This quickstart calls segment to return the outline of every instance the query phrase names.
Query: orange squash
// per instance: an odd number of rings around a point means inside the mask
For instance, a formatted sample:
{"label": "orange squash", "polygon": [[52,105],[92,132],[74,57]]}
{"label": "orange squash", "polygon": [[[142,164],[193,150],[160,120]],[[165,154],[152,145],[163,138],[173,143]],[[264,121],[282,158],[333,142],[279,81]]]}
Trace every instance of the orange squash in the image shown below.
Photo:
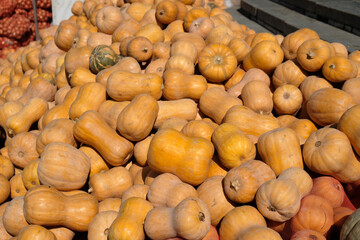
{"label": "orange squash", "polygon": [[133,185],[132,179],[130,174],[128,170],[124,167],[118,166],[119,167],[114,167],[109,170],[104,172],[100,172],[90,177],[89,184],[89,188],[88,192],[90,193],[99,201],[105,200],[106,198],[110,198],[114,197],[121,198],[122,194],[129,188]]}
{"label": "orange squash", "polygon": [[241,93],[241,97],[244,103],[244,106],[248,107],[254,111],[258,113],[267,115],[271,113],[272,112],[274,103],[272,98],[273,98],[271,91],[268,85],[264,82],[255,80],[256,81],[251,81],[246,84],[245,85]]}
{"label": "orange squash", "polygon": [[326,176],[322,176],[313,179],[313,187],[310,193],[324,198],[327,199],[333,208],[340,207],[342,204],[344,200],[345,192],[340,182],[334,178],[332,177]]}
{"label": "orange squash", "polygon": [[267,181],[276,178],[276,176],[274,172],[268,165],[261,161],[257,160],[249,160],[244,162],[240,165],[229,170],[223,180],[224,191],[227,197],[231,200],[238,203],[247,203],[252,201],[255,197],[256,192],[261,185]]}
{"label": "orange squash", "polygon": [[277,88],[285,84],[290,84],[294,85],[298,87],[306,77],[306,73],[295,61],[291,60],[288,60],[283,63],[277,66],[272,76],[272,84],[273,82],[275,88]]}
{"label": "orange squash", "polygon": [[109,166],[108,165],[105,161],[99,154],[96,150],[89,146],[84,146],[84,145],[80,147],[79,150],[83,152],[87,155],[90,160],[90,172],[89,176],[91,177],[93,175],[97,173],[102,172],[109,170]]}
{"label": "orange squash", "polygon": [[329,124],[338,123],[340,118],[346,110],[355,105],[355,102],[351,96],[351,95],[339,89],[335,88],[322,88],[313,93],[307,102],[306,108],[309,115],[312,120],[320,126],[324,126]]}
{"label": "orange squash", "polygon": [[299,140],[295,131],[289,128],[278,128],[262,134],[259,138],[257,146],[259,152],[262,158],[274,171],[277,176],[283,171],[288,168],[292,167],[296,167],[303,168],[303,164],[302,157]]}
{"label": "orange squash", "polygon": [[207,89],[207,81],[203,76],[199,75],[190,75],[183,72],[177,69],[172,68],[166,70],[163,75],[164,84],[163,89],[163,95],[165,99],[171,100],[175,100],[185,98],[190,98],[194,100],[198,100]]}
{"label": "orange squash", "polygon": [[130,159],[133,154],[133,144],[124,138],[117,134],[115,130],[110,127],[101,116],[100,114],[92,110],[90,110],[81,115],[81,116],[75,124],[74,127],[74,137],[79,141],[95,148],[102,156],[106,162],[113,166],[118,166],[123,165]]}
{"label": "orange squash", "polygon": [[282,115],[287,114],[292,115],[296,115],[297,111],[298,112],[302,105],[303,99],[300,89],[295,86],[291,84],[286,84],[279,87],[274,91],[273,98],[274,108],[277,114]]}
{"label": "orange squash", "polygon": [[201,96],[199,102],[199,107],[201,112],[212,119],[219,125],[222,121],[225,115],[230,108],[236,105],[242,105],[242,101],[238,98],[234,97],[229,94],[224,90],[220,88],[214,87],[216,88],[211,88],[206,90]]}
{"label": "orange squash", "polygon": [[109,234],[109,229],[112,223],[116,218],[119,212],[110,210],[109,211],[99,212],[91,221],[88,228],[88,235],[87,233],[88,240],[107,239],[107,238]]}
{"label": "orange squash", "polygon": [[252,68],[258,68],[270,75],[276,67],[282,63],[284,56],[284,54],[280,46],[277,42],[268,40],[264,40],[255,45],[246,56],[243,61],[243,66],[246,71]]}
{"label": "orange squash", "polygon": [[328,81],[337,83],[338,82],[342,82],[349,79],[357,77],[358,73],[358,68],[357,64],[353,61],[352,61],[345,57],[337,56],[336,56],[328,58],[322,67],[322,72],[324,76]]}
{"label": "orange squash", "polygon": [[346,92],[352,96],[356,103],[356,104],[360,104],[360,95],[358,94],[359,92],[360,82],[360,78],[354,78],[345,81],[342,87],[342,90]]}
{"label": "orange squash", "polygon": [[208,208],[204,202],[198,198],[191,197],[181,201],[175,208],[152,208],[145,217],[144,228],[146,235],[152,239],[165,239],[178,236],[188,239],[202,239],[210,231],[210,213]]}
{"label": "orange squash", "polygon": [[[95,198],[86,192],[80,191],[72,195],[66,195],[52,187],[41,185],[30,189],[24,197],[24,214],[26,221],[32,224],[37,224],[47,226],[63,226],[75,231],[79,231],[83,232],[88,230],[88,226],[93,218],[98,212],[98,203]],[[50,218],[49,212],[52,213]]]}
{"label": "orange squash", "polygon": [[256,152],[255,144],[236,126],[232,124],[228,123],[223,123],[216,128],[213,134],[211,139],[218,154],[221,164],[227,168],[231,169],[240,165],[244,162],[255,158]]}
{"label": "orange squash", "polygon": [[102,103],[105,102],[106,98],[106,89],[102,84],[95,82],[91,82],[85,84],[81,86],[77,95],[77,96],[70,106],[69,111],[69,118],[73,120],[77,119],[78,118],[85,112],[89,110],[93,110],[97,111]]}
{"label": "orange squash", "polygon": [[155,98],[148,94],[139,94],[133,98],[131,102],[122,110],[118,116],[116,128],[122,136],[126,138],[131,141],[139,141],[143,139],[149,135],[154,125],[157,116],[159,111],[159,106]]}
{"label": "orange squash", "polygon": [[90,161],[88,157],[81,151],[70,145],[66,143],[60,142],[54,142],[49,144],[45,147],[40,159],[38,167],[38,175],[40,182],[44,185],[49,185],[54,187],[59,190],[73,190],[80,189],[85,183],[88,177],[90,169]]}
{"label": "orange squash", "polygon": [[309,174],[308,172],[303,169],[298,167],[292,167],[285,169],[278,177],[278,179],[280,179],[293,182],[296,186],[300,193],[301,197],[303,197],[307,195],[311,192],[314,185],[313,180]]}
{"label": "orange squash", "polygon": [[120,102],[111,100],[107,100],[101,104],[98,110],[98,111],[100,114],[110,126],[111,127],[114,129],[116,129],[117,120],[120,113],[130,102],[131,101],[122,101]]}
{"label": "orange squash", "polygon": [[96,16],[96,25],[99,31],[108,34],[112,34],[122,21],[123,20],[123,16],[119,8],[118,8],[114,6],[106,6],[101,9],[98,12]]}
{"label": "orange squash", "polygon": [[319,39],[311,39],[313,40],[308,40],[302,43],[299,47],[297,51],[297,56],[296,58],[298,62],[302,67],[304,69],[307,71],[311,72],[315,72],[321,69],[326,60],[333,56],[335,56],[335,51],[334,47],[327,42],[323,40]]}
{"label": "orange squash", "polygon": [[284,52],[285,58],[288,59],[295,59],[297,56],[297,51],[300,45],[307,40],[312,39],[320,39],[320,38],[317,33],[313,30],[308,28],[302,28],[285,36],[284,40],[282,41],[281,46]]}
{"label": "orange squash", "polygon": [[209,15],[205,8],[201,7],[193,7],[192,9],[188,11],[183,20],[184,20],[184,30],[188,32],[190,27],[191,23],[198,18],[203,17],[209,17]]}
{"label": "orange squash", "polygon": [[275,117],[271,115],[263,115],[255,112],[248,107],[239,105],[235,105],[228,109],[222,121],[224,123],[230,123],[238,127],[256,143],[259,136],[269,131],[280,127],[279,121]]}
{"label": "orange squash", "polygon": [[[360,164],[356,158],[348,138],[344,133],[339,130],[332,128],[321,128],[309,136],[303,147],[303,156],[306,166],[311,170],[320,174],[333,176],[341,182],[347,183],[356,181],[360,179]],[[323,154],[324,151],[328,154]]]}
{"label": "orange squash", "polygon": [[24,215],[24,196],[20,196],[11,200],[6,207],[4,212],[3,213],[2,217],[3,225],[8,234],[15,236],[19,233],[22,228],[28,226],[29,224],[25,218]]}
{"label": "orange squash", "polygon": [[234,73],[237,65],[237,60],[234,54],[229,47],[223,44],[217,44],[213,43],[215,44],[210,44],[204,47],[200,53],[198,59],[198,67],[201,73],[208,81],[213,82],[222,82],[229,79]]}
{"label": "orange squash", "polygon": [[161,77],[156,74],[149,74],[133,73],[125,71],[117,71],[112,74],[108,78],[106,86],[106,90],[108,95],[115,100],[120,101],[132,100],[136,95],[143,93],[148,93],[157,99],[160,99],[162,92],[162,85],[163,81]]}
{"label": "orange squash", "polygon": [[[211,159],[214,152],[214,148],[211,142],[207,139],[196,137],[187,137],[179,131],[172,129],[164,129],[157,132],[152,139],[149,147],[148,158],[148,165],[154,170],[161,172],[169,172],[175,174],[183,181],[193,185],[197,185],[201,183],[206,179]],[[170,156],[174,160],[170,162],[166,160]],[[166,147],[163,147],[165,143]],[[198,159],[195,162],[194,159]],[[158,150],[162,149],[162,151]]]}
{"label": "orange squash", "polygon": [[163,24],[168,24],[176,20],[178,12],[178,10],[177,6],[174,1],[166,0],[162,1],[156,5],[156,14],[155,12],[156,20],[159,22]]}
{"label": "orange squash", "polygon": [[235,207],[231,201],[226,197],[223,187],[223,183],[224,176],[212,176],[214,177],[207,178],[197,189],[198,194],[199,198],[206,204],[210,212],[211,219],[211,223],[213,226],[217,226],[226,214],[230,211]]}
{"label": "orange squash", "polygon": [[64,51],[67,51],[72,47],[73,41],[77,31],[79,30],[79,26],[72,22],[68,20],[63,20],[59,25],[55,33],[54,38],[55,43],[58,48]]}
{"label": "orange squash", "polygon": [[280,222],[284,222],[290,219],[297,214],[300,208],[301,195],[299,190],[293,182],[281,179],[274,179],[266,182],[261,185],[258,190],[255,197],[258,210],[260,211],[262,215],[271,220]]}
{"label": "orange squash", "polygon": [[39,120],[44,113],[48,110],[48,105],[46,101],[41,98],[37,97],[35,97],[26,102],[26,103],[20,111],[15,114],[14,114],[7,119],[5,123],[5,126],[9,135],[11,137],[19,133],[28,131],[33,123],[34,123]]}
{"label": "orange squash", "polygon": [[248,205],[245,205],[236,207],[226,214],[222,220],[219,230],[220,239],[236,239],[239,234],[248,228],[252,226],[262,226],[266,227],[266,222],[264,218],[261,214],[255,207]]}
{"label": "orange squash", "polygon": [[359,135],[358,124],[356,124],[356,120],[359,113],[360,107],[360,105],[355,105],[344,112],[339,121],[337,128],[341,131],[346,134],[346,135],[350,141],[355,151],[359,156],[360,153],[360,145],[358,139],[359,139]]}
{"label": "orange squash", "polygon": [[306,196],[301,200],[301,205],[299,211],[290,221],[291,228],[293,232],[296,232],[305,229],[310,229],[318,232],[322,234],[326,233],[334,223],[333,218],[333,209],[331,205],[327,199],[318,196],[316,195],[310,194]]}

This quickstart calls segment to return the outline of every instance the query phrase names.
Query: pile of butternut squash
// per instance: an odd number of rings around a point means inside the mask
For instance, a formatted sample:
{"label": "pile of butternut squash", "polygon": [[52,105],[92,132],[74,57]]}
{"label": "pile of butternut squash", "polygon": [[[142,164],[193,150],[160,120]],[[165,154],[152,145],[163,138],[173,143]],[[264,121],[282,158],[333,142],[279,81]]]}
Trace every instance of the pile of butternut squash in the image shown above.
{"label": "pile of butternut squash", "polygon": [[360,232],[360,212],[355,210],[360,207],[360,50],[349,53],[343,44],[324,41],[311,28],[300,29],[285,36],[256,32],[235,20],[222,8],[221,2],[201,0],[87,0],[76,2],[72,8],[73,16],[40,32],[40,39],[0,60],[0,120],[2,145],[0,151],[0,239],[49,239],[66,240],[75,239],[106,240],[153,239],[224,240],[247,239],[356,239]]}

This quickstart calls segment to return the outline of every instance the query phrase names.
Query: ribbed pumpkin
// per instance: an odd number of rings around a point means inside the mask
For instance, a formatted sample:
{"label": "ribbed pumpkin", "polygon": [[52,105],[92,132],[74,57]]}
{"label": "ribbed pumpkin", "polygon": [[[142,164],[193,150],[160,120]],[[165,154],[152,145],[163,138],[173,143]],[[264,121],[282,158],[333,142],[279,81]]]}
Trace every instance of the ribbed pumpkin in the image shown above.
{"label": "ribbed pumpkin", "polygon": [[119,58],[119,57],[111,47],[106,45],[100,45],[96,47],[95,47],[92,52],[90,56],[89,61],[90,70],[95,74],[102,70],[110,67],[114,65],[118,62]]}

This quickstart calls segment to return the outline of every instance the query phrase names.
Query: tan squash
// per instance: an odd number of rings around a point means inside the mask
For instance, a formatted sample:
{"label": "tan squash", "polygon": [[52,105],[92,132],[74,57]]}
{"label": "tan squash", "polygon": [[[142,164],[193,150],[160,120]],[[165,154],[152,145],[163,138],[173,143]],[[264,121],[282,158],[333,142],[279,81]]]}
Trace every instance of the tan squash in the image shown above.
{"label": "tan squash", "polygon": [[199,198],[208,206],[210,213],[211,219],[211,223],[213,226],[217,226],[226,214],[233,209],[234,209],[235,205],[226,197],[223,187],[223,183],[224,176],[214,176],[206,179],[197,189]]}
{"label": "tan squash", "polygon": [[167,64],[168,59],[164,58],[158,58],[154,60],[153,60],[147,65],[145,70],[145,74],[150,74],[148,73],[155,74],[156,74],[162,77],[165,70],[166,62]]}
{"label": "tan squash", "polygon": [[7,200],[10,195],[10,188],[11,186],[9,181],[5,176],[1,174],[0,177],[0,204],[1,204]]}
{"label": "tan squash", "polygon": [[[144,228],[146,235],[152,239],[165,239],[178,236],[188,239],[201,239],[210,231],[210,213],[205,203],[198,198],[191,197],[183,200],[175,208],[154,208],[148,212],[145,219]],[[183,219],[187,219],[185,223]]]}
{"label": "tan squash", "polygon": [[248,205],[245,205],[236,207],[226,214],[223,219],[220,226],[219,231],[220,239],[224,239],[235,240],[239,234],[248,228],[252,226],[262,226],[266,227],[266,222],[264,218],[256,208],[252,206]]}
{"label": "tan squash", "polygon": [[172,128],[178,131],[181,131],[184,127],[189,121],[186,119],[182,117],[178,117],[177,116],[173,117],[170,117],[162,122],[161,123],[157,129],[158,130]]}
{"label": "tan squash", "polygon": [[145,199],[147,199],[148,189],[149,191],[149,186],[144,184],[135,184],[126,190],[123,194],[121,199],[125,202],[128,199],[134,197],[139,197]]}
{"label": "tan squash", "polygon": [[10,234],[14,236],[15,236],[19,233],[22,228],[28,226],[29,224],[25,218],[24,215],[24,196],[19,196],[19,197],[12,199],[6,207],[4,212],[2,216],[2,219],[5,230]]}
{"label": "tan squash", "polygon": [[288,114],[289,115],[296,115],[300,108],[301,108],[303,100],[302,94],[299,88],[291,84],[284,84],[276,89],[273,94],[273,100],[274,108],[277,114],[280,115]]}
{"label": "tan squash", "polygon": [[0,126],[3,128],[5,128],[5,123],[8,118],[12,115],[18,112],[22,109],[23,106],[24,105],[16,101],[9,101],[11,102],[7,102],[1,105],[0,106]]}
{"label": "tan squash", "polygon": [[35,159],[39,158],[39,154],[36,150],[36,143],[38,135],[34,133],[30,132],[23,132],[18,134],[13,137],[8,145],[8,152],[9,158],[14,165],[18,167],[23,168],[30,162]]}
{"label": "tan squash", "polygon": [[43,227],[39,225],[29,225],[23,228],[22,228],[18,235],[16,237],[17,240],[23,240],[32,239],[37,240],[46,239],[53,240],[57,240],[57,239],[54,233],[44,227]]}
{"label": "tan squash", "polygon": [[128,170],[123,167],[119,166],[120,167],[114,167],[109,170],[104,172],[100,172],[90,177],[89,184],[89,188],[88,192],[92,194],[99,202],[107,198],[115,197],[120,198],[125,191],[126,190],[133,185],[132,181],[131,176]]}
{"label": "tan squash", "polygon": [[51,121],[55,119],[65,118],[69,118],[69,110],[72,103],[73,103],[77,96],[80,88],[80,86],[79,86],[71,88],[69,91],[66,95],[62,103],[57,105],[53,108],[48,110],[44,115],[42,118],[41,123],[42,121],[42,126],[44,127]]}
{"label": "tan squash", "polygon": [[193,75],[195,71],[195,67],[194,64],[190,58],[185,55],[172,55],[168,60],[165,66],[165,69],[175,69],[180,70],[180,71],[185,73],[186,74]]}
{"label": "tan squash", "polygon": [[228,26],[224,25],[219,25],[211,29],[206,38],[205,41],[207,45],[212,44],[221,44],[228,45],[230,42],[234,37],[234,32]]}
{"label": "tan squash", "polygon": [[67,79],[70,79],[70,75],[74,73],[77,68],[81,67],[89,69],[89,60],[93,47],[87,46],[83,46],[85,47],[76,48],[72,48],[66,53],[64,65],[65,65],[65,71]]}
{"label": "tan squash", "polygon": [[139,30],[141,26],[137,21],[132,18],[127,18],[129,19],[123,19],[123,20],[118,26],[115,30],[112,35],[112,41],[115,42],[119,42],[126,37],[132,36],[136,33],[135,32]]}
{"label": "tan squash", "polygon": [[24,196],[27,191],[26,187],[25,187],[23,182],[22,179],[22,171],[15,172],[15,175],[9,180],[10,184],[11,191],[10,195],[12,199],[13,199],[20,196]]}
{"label": "tan squash", "polygon": [[128,71],[132,73],[140,73],[141,69],[139,64],[136,59],[135,59],[131,57],[124,57],[111,67],[108,68],[100,71],[96,76],[96,82],[100,83],[106,86],[107,82],[108,79],[111,74],[116,71]]}
{"label": "tan squash", "polygon": [[310,175],[306,171],[301,168],[296,167],[292,167],[284,170],[278,177],[278,179],[282,179],[288,181],[290,181],[294,183],[298,189],[302,197],[306,196],[308,194],[312,191],[313,185],[313,180]]}
{"label": "tan squash", "polygon": [[40,182],[44,185],[49,185],[54,187],[59,190],[63,190],[66,191],[79,189],[85,184],[89,174],[90,170],[90,159],[83,152],[68,144],[63,142],[52,142],[47,145],[44,149],[40,159],[37,172]]}
{"label": "tan squash", "polygon": [[118,8],[114,6],[106,6],[99,10],[99,11],[96,16],[96,26],[100,32],[101,32],[108,34],[112,34],[119,25],[123,20],[123,16],[119,8]]}
{"label": "tan squash", "polygon": [[149,202],[155,207],[175,207],[179,203],[186,198],[191,197],[198,197],[197,192],[194,187],[186,183],[183,183],[176,175],[169,173],[164,173],[155,177],[149,186],[148,191],[146,197]]}
{"label": "tan squash", "polygon": [[295,59],[297,56],[297,51],[300,45],[307,40],[312,39],[320,39],[320,38],[316,31],[313,30],[308,28],[302,28],[292,33],[288,34],[287,34],[281,44],[282,50],[283,48],[284,54],[286,59]]}
{"label": "tan squash", "polygon": [[40,158],[33,160],[25,166],[21,175],[22,179],[24,185],[27,190],[35,186],[40,185],[40,181],[38,177],[37,170],[39,164]]}
{"label": "tan squash", "polygon": [[358,130],[358,126],[356,123],[356,117],[357,117],[359,113],[360,105],[355,105],[344,112],[344,113],[341,117],[337,126],[337,128],[341,131],[346,134],[352,145],[352,146],[357,154],[359,154],[360,152],[360,145],[358,140],[359,136]]}
{"label": "tan squash", "polygon": [[355,102],[351,96],[351,95],[339,89],[335,88],[322,88],[313,93],[307,102],[306,108],[309,115],[312,120],[320,126],[324,126],[330,124],[337,123],[344,112],[355,104]]}
{"label": "tan squash", "polygon": [[69,109],[69,118],[73,120],[77,119],[78,118],[85,112],[89,110],[93,110],[97,111],[102,103],[105,102],[106,98],[106,89],[102,84],[95,82],[90,82],[92,83],[87,83],[81,86],[78,93],[76,98],[71,105]]}
{"label": "tan squash", "polygon": [[69,83],[70,83],[71,87],[81,86],[85,84],[86,83],[92,82],[96,82],[96,75],[92,73],[89,69],[79,67],[81,68],[77,68],[71,76]]}
{"label": "tan squash", "polygon": [[288,168],[292,167],[296,167],[303,168],[302,154],[298,137],[295,131],[289,128],[278,128],[267,132],[261,135],[258,140],[257,148],[262,159],[266,163],[272,168],[277,176],[283,171]]}
{"label": "tan squash", "polygon": [[65,21],[60,22],[59,26],[58,26],[54,36],[54,41],[57,47],[62,50],[64,51],[68,51],[71,47],[75,36],[77,31],[79,30],[79,26],[72,22],[68,20],[63,20]]}
{"label": "tan squash", "polygon": [[335,56],[327,59],[322,67],[322,72],[324,76],[328,81],[336,83],[340,82],[344,82],[346,80],[357,77],[358,73],[358,68],[357,64],[353,61],[349,60],[347,57]]}
{"label": "tan squash", "polygon": [[101,104],[98,110],[98,111],[100,114],[109,125],[111,128],[116,129],[117,121],[118,117],[121,112],[130,102],[131,101],[122,101],[120,102],[111,100],[107,100]]}
{"label": "tan squash", "polygon": [[242,105],[242,101],[239,99],[235,97],[230,96],[227,92],[220,88],[211,88],[207,90],[201,95],[199,102],[199,107],[201,111],[202,112],[207,116],[213,119],[216,123],[220,124],[224,117],[227,111],[232,107],[236,105]]}
{"label": "tan squash", "polygon": [[74,137],[79,141],[95,148],[99,152],[106,162],[113,166],[123,165],[130,159],[133,154],[133,144],[124,138],[117,134],[115,130],[111,128],[101,116],[100,114],[94,111],[90,110],[81,115],[81,116],[75,124],[74,127]]}
{"label": "tan squash", "polygon": [[201,17],[196,19],[190,24],[189,31],[190,33],[194,33],[198,34],[205,39],[210,32],[215,26],[213,21],[208,17]]}
{"label": "tan squash", "polygon": [[360,98],[359,94],[360,78],[352,78],[354,79],[349,79],[345,81],[341,89],[351,95],[354,100],[357,103],[355,104],[360,104]]}
{"label": "tan squash", "polygon": [[235,55],[237,59],[238,63],[241,63],[249,52],[250,52],[251,48],[243,39],[239,38],[234,38],[228,43],[228,47],[232,50]]}
{"label": "tan squash", "polygon": [[185,41],[179,40],[172,44],[170,50],[170,56],[180,55],[184,55],[191,59],[193,63],[195,63],[197,59],[197,49],[195,45],[191,42],[189,41]]}
{"label": "tan squash", "polygon": [[[133,98],[132,100],[120,113],[117,120],[117,129],[121,135],[131,141],[139,141],[143,139],[148,136],[152,129],[156,118],[158,114],[159,108],[158,104],[155,98],[148,94],[140,94]],[[145,106],[146,112],[144,109]]]}
{"label": "tan squash", "polygon": [[[156,133],[151,141],[148,154],[148,165],[154,170],[161,172],[167,172],[175,174],[183,181],[193,185],[197,185],[203,182],[207,176],[209,168],[210,161],[214,152],[213,146],[209,140],[203,138],[193,137],[187,137],[179,131],[172,129],[163,129]],[[170,162],[167,160],[170,156],[174,160]],[[167,147],[163,147],[165,143]],[[158,149],[164,149],[161,151]],[[195,161],[192,159],[198,159]]]}
{"label": "tan squash", "polygon": [[[306,166],[311,170],[320,174],[333,176],[340,181],[346,183],[356,181],[360,179],[360,164],[356,158],[351,146],[351,144],[347,136],[339,130],[332,128],[321,128],[309,136],[303,147],[303,156]],[[328,154],[323,154],[324,151]]]}
{"label": "tan squash", "polygon": [[269,239],[279,240],[283,239],[279,233],[274,230],[273,230],[270,228],[262,226],[256,226],[256,225],[248,228],[241,232],[240,233],[237,238],[238,239],[246,239],[251,240],[260,239],[261,237],[265,237]]}
{"label": "tan squash", "polygon": [[37,138],[36,143],[36,149],[39,154],[41,154],[46,146],[47,145],[52,142],[63,142],[71,145],[77,148],[77,144],[73,136],[73,127],[75,123],[69,119],[63,118],[59,119],[55,119],[47,124],[41,132]]}
{"label": "tan squash", "polygon": [[169,59],[170,57],[170,41],[166,41],[164,42],[157,42],[153,44],[153,50],[152,61],[159,59]]}
{"label": "tan squash", "polygon": [[239,78],[236,82],[231,84],[233,86],[229,87],[228,87],[227,91],[230,95],[234,97],[238,97],[242,94],[242,90],[247,83],[251,81],[263,81],[266,85],[270,87],[270,79],[268,75],[262,70],[257,68],[253,68],[243,73],[242,73],[241,69],[239,74],[240,74]]}
{"label": "tan squash", "polygon": [[170,40],[171,44],[176,43],[174,42],[181,40],[190,41],[197,47],[198,53],[198,57],[200,53],[205,46],[206,44],[204,39],[200,36],[194,33],[184,32],[178,32],[174,34]]}
{"label": "tan squash", "polygon": [[99,202],[99,213],[101,212],[110,211],[114,211],[118,212],[120,208],[122,200],[122,198],[108,198],[104,200]]}
{"label": "tan squash", "polygon": [[218,154],[220,162],[224,166],[228,169],[231,169],[240,165],[244,162],[255,158],[256,152],[255,144],[236,126],[232,124],[228,123],[223,123],[216,128],[213,134],[211,139]]}
{"label": "tan squash", "polygon": [[224,123],[230,123],[238,127],[256,143],[258,138],[263,134],[269,131],[280,127],[279,121],[274,116],[270,115],[263,115],[255,112],[249,108],[244,106],[239,105],[235,105],[228,110],[225,115],[222,121]]}
{"label": "tan squash", "polygon": [[274,172],[268,165],[261,161],[257,160],[249,160],[244,162],[240,165],[229,170],[223,180],[223,185],[224,191],[227,197],[231,200],[238,203],[247,203],[252,201],[255,197],[256,192],[261,185],[265,182],[272,179],[277,178]]}
{"label": "tan squash", "polygon": [[100,32],[95,32],[90,35],[87,40],[86,45],[87,46],[94,48],[100,45],[105,45],[110,46],[112,43],[112,36],[113,35]]}
{"label": "tan squash", "polygon": [[274,72],[272,76],[272,82],[275,88],[277,88],[281,86],[286,84],[290,84],[294,85],[298,87],[306,77],[306,72],[302,69],[300,65],[298,64],[293,60],[288,60],[276,67]]}
{"label": "tan squash", "polygon": [[264,217],[271,220],[280,222],[284,222],[290,219],[297,214],[300,208],[301,194],[295,184],[291,181],[280,179],[274,179],[266,182],[261,185],[258,190],[255,197],[256,203],[258,209]]}
{"label": "tan squash", "polygon": [[302,43],[299,47],[297,51],[297,56],[296,58],[298,62],[306,71],[313,72],[320,70],[327,59],[333,56],[335,56],[335,49],[330,43],[320,39],[311,39],[313,40],[308,40]]}
{"label": "tan squash", "polygon": [[153,44],[159,41],[161,42],[164,41],[164,34],[162,30],[158,24],[152,23],[148,23],[140,28],[135,34],[134,36],[139,37],[141,36],[149,39]]}
{"label": "tan squash", "polygon": [[4,176],[9,180],[14,174],[15,172],[13,163],[11,162],[9,158],[4,156],[5,155],[0,155],[0,174]]}
{"label": "tan squash", "polygon": [[[93,218],[98,212],[98,201],[91,195],[81,191],[72,195],[66,195],[52,187],[41,185],[30,189],[24,197],[24,214],[26,221],[32,224],[37,224],[47,226],[63,226],[75,231],[87,231],[90,223]],[[50,211],[52,212],[51,216],[47,213]]]}
{"label": "tan squash", "polygon": [[158,100],[162,94],[162,78],[155,74],[149,74],[133,73],[125,71],[117,71],[112,74],[108,78],[106,86],[106,90],[109,96],[115,100],[120,101],[132,100],[136,95],[143,93],[148,93]]}
{"label": "tan squash", "polygon": [[280,46],[277,42],[269,40],[264,40],[255,45],[246,56],[243,61],[243,66],[246,71],[252,68],[258,68],[262,70],[267,74],[271,74],[276,67],[282,63],[284,56],[284,54]]}
{"label": "tan squash", "polygon": [[88,232],[87,236],[89,240],[106,240],[108,236],[109,232],[109,229],[111,225],[118,215],[118,211],[106,211],[102,212],[99,212],[91,221],[88,228]]}
{"label": "tan squash", "polygon": [[223,44],[218,44],[214,43],[208,45],[203,48],[199,55],[198,60],[198,68],[201,73],[208,81],[213,82],[222,82],[229,79],[234,73],[237,66],[237,60],[234,54],[229,47]]}
{"label": "tan squash", "polygon": [[[159,111],[154,126],[155,129],[158,129],[164,121],[170,118],[178,117],[187,120],[194,120],[196,117],[198,112],[197,105],[195,101],[191,99],[178,99],[180,100],[176,100],[162,101],[163,100],[158,101],[159,107]],[[180,125],[181,125],[179,132],[182,128],[186,123],[186,122],[182,120]]]}
{"label": "tan squash", "polygon": [[192,137],[202,137],[211,141],[211,137],[216,127],[216,123],[214,127],[210,122],[203,120],[192,120],[185,124],[181,131],[183,133],[187,136]]}
{"label": "tan squash", "polygon": [[54,98],[56,91],[56,86],[54,86],[52,82],[48,81],[41,77],[39,77],[30,82],[21,98],[18,99],[18,102],[24,104],[32,98],[37,97],[38,97],[50,102],[54,100]]}
{"label": "tan squash", "polygon": [[[179,69],[174,68],[170,68],[165,71],[163,75],[164,82],[163,91],[163,95],[165,99],[170,100],[176,100],[185,98],[189,98],[195,100],[200,99],[201,95],[206,91],[207,87],[207,81],[203,76],[199,75],[191,75]],[[171,57],[169,60],[170,61]]]}
{"label": "tan squash", "polygon": [[347,47],[343,44],[339,42],[331,42],[330,44],[335,48],[336,56],[341,56],[347,58],[348,58],[348,52]]}
{"label": "tan squash", "polygon": [[136,240],[145,239],[144,226],[144,221],[147,215],[153,208],[152,204],[146,200],[139,197],[132,197],[123,202],[120,208],[120,210],[117,216],[111,225],[110,225],[108,238],[106,238],[110,240],[121,239],[132,239]]}
{"label": "tan squash", "polygon": [[83,145],[78,149],[80,150],[86,154],[90,160],[90,173],[89,175],[90,177],[95,174],[101,172],[109,170],[109,167],[105,161],[99,154],[97,151],[92,148],[93,147]]}
{"label": "tan squash", "polygon": [[254,111],[258,113],[267,115],[271,113],[272,112],[274,103],[272,99],[272,94],[270,89],[268,85],[264,82],[255,80],[256,81],[251,81],[246,84],[242,90],[241,94],[241,98],[244,102],[244,106],[248,107]]}

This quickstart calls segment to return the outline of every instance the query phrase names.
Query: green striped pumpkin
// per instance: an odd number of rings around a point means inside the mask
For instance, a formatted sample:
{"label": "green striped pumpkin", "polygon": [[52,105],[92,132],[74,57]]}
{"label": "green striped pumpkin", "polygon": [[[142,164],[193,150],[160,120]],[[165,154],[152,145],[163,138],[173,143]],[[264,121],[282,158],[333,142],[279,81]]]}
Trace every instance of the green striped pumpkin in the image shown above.
{"label": "green striped pumpkin", "polygon": [[96,47],[95,47],[92,52],[90,56],[89,62],[90,70],[95,74],[102,70],[110,67],[117,63],[119,59],[119,57],[112,48],[106,45],[100,45]]}
{"label": "green striped pumpkin", "polygon": [[347,218],[342,227],[340,234],[340,240],[359,240],[360,238],[360,208],[359,208],[349,216]]}

